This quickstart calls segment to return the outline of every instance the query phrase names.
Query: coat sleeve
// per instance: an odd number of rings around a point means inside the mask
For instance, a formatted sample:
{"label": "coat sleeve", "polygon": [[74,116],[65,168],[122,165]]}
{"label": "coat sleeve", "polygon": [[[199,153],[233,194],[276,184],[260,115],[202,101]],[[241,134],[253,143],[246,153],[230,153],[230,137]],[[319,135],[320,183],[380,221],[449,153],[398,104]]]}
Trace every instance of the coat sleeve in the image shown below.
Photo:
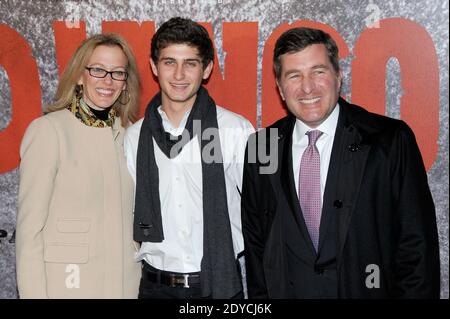
{"label": "coat sleeve", "polygon": [[44,249],[43,230],[45,226],[49,210],[50,201],[53,191],[58,162],[58,141],[55,129],[49,120],[45,117],[41,117],[30,124],[23,138],[20,150],[21,161],[20,166],[20,179],[16,236],[16,266],[18,290],[21,298],[47,298],[46,273],[44,259]]}
{"label": "coat sleeve", "polygon": [[439,298],[440,286],[440,274],[439,247],[437,230],[435,209],[431,193],[428,184],[426,172],[421,155],[412,130],[404,122],[397,135],[397,139],[393,146],[392,154],[396,154],[392,169],[394,192],[398,196],[395,217],[398,233],[398,243],[395,253],[394,261],[395,295],[401,298]]}
{"label": "coat sleeve", "polygon": [[248,294],[248,298],[268,298],[268,294],[265,279],[263,265],[263,257],[265,245],[264,238],[263,216],[262,216],[259,208],[258,191],[258,174],[257,163],[249,163],[249,152],[256,151],[253,143],[252,147],[252,143],[254,135],[252,135],[249,140],[245,154],[245,159],[242,188],[241,202],[242,224],[245,252],[246,275]]}

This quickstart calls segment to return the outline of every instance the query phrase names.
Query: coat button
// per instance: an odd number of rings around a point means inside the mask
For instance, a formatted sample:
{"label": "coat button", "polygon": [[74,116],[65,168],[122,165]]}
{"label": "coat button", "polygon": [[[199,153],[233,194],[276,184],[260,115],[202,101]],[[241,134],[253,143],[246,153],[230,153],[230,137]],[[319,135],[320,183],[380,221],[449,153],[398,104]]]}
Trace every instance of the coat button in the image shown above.
{"label": "coat button", "polygon": [[343,202],[340,200],[335,200],[333,204],[334,208],[339,209],[343,207]]}
{"label": "coat button", "polygon": [[144,236],[148,237],[149,235],[150,237],[151,233],[150,229],[146,228],[142,230],[144,231],[143,232]]}

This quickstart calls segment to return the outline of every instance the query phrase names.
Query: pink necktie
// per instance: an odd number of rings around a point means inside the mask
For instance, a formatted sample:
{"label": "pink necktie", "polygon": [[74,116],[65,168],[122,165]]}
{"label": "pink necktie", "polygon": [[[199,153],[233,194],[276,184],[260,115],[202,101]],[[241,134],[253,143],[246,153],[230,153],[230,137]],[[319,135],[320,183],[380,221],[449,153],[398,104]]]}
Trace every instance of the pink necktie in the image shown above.
{"label": "pink necktie", "polygon": [[316,251],[318,250],[319,234],[319,230],[321,215],[321,198],[320,175],[320,155],[316,146],[316,142],[323,132],[317,130],[313,130],[306,133],[309,138],[309,143],[302,156],[300,165],[299,182],[299,199],[302,211],[307,228]]}

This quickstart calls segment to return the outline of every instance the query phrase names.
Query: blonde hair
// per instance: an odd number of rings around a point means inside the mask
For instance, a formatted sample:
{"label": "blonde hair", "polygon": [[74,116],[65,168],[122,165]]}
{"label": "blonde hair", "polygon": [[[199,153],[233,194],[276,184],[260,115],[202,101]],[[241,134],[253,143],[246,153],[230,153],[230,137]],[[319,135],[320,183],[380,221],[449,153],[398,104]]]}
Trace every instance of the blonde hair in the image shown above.
{"label": "blonde hair", "polygon": [[122,126],[126,127],[137,120],[137,113],[139,105],[139,100],[141,89],[141,84],[135,57],[129,45],[122,37],[117,34],[112,33],[95,35],[85,40],[78,48],[69,61],[61,77],[55,97],[55,102],[47,107],[47,112],[52,112],[66,108],[72,102],[79,90],[79,86],[77,83],[82,75],[93,52],[99,45],[110,46],[116,46],[120,47],[127,58],[128,62],[127,69],[128,77],[126,81],[126,87],[129,93],[129,100],[126,104],[122,104],[118,101],[123,99],[121,95],[116,101],[113,106],[117,111],[121,119]]}

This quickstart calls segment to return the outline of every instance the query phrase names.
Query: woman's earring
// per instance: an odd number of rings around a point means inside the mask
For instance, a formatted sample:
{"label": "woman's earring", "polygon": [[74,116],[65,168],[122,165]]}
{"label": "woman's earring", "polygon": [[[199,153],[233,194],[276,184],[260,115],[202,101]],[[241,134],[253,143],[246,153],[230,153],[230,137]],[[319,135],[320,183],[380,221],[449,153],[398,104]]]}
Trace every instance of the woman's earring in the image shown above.
{"label": "woman's earring", "polygon": [[[118,99],[119,103],[123,105],[127,105],[125,104],[129,103],[131,97],[129,91],[127,89],[123,89]],[[123,100],[126,99],[125,101]]]}

